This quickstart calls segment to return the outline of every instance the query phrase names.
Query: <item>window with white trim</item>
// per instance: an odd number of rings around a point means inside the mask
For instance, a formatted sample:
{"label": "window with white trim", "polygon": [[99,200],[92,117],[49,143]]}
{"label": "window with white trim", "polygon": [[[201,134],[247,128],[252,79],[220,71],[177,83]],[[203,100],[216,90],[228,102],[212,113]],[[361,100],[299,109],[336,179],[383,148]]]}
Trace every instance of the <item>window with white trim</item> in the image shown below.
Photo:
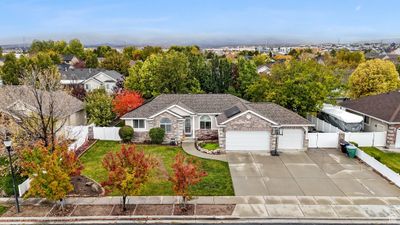
{"label": "window with white trim", "polygon": [[165,133],[170,133],[171,131],[171,127],[172,123],[170,119],[166,118],[162,118],[160,121],[160,127],[164,129],[165,131]]}
{"label": "window with white trim", "polygon": [[137,119],[133,120],[133,128],[142,129],[146,128],[145,127],[145,121],[142,119]]}
{"label": "window with white trim", "polygon": [[200,129],[211,129],[211,120],[210,116],[204,115],[200,117]]}

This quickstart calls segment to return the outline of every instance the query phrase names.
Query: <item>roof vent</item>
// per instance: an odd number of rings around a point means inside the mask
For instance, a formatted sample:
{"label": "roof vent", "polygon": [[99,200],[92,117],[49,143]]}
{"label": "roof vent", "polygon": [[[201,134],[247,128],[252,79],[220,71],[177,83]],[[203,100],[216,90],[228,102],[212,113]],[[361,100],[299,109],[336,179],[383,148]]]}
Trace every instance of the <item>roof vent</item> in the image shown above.
{"label": "roof vent", "polygon": [[224,113],[227,118],[231,118],[231,117],[240,113],[241,112],[239,108],[236,106],[234,106],[224,111]]}

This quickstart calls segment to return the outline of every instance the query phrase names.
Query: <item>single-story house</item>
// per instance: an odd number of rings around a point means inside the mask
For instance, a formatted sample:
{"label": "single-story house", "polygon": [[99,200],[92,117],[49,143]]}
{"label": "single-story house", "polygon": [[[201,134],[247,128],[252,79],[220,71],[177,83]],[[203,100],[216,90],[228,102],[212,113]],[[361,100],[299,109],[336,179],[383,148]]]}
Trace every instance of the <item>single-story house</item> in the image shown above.
{"label": "single-story house", "polygon": [[[41,99],[42,103],[42,111],[44,115],[50,115],[50,111],[51,109],[54,116],[59,121],[56,125],[57,128],[64,126],[77,126],[86,124],[86,115],[83,102],[63,91],[59,91],[52,93],[52,98],[50,96],[50,92],[37,91],[39,98],[35,98],[35,95],[31,88],[26,86],[15,86],[5,85],[0,88],[0,112],[13,117],[18,121],[18,119],[31,113],[39,112],[39,104],[37,103],[37,99]],[[59,103],[50,108],[52,102]],[[53,101],[49,100],[53,99]]]}
{"label": "single-story house", "polygon": [[80,60],[75,56],[70,54],[68,55],[64,55],[62,58],[62,62],[69,65],[73,65],[79,62]]}
{"label": "single-story house", "polygon": [[243,150],[250,150],[254,151],[263,150],[275,150],[277,140],[278,150],[306,150],[308,145],[307,135],[309,126],[313,126],[309,121],[297,114],[291,111],[273,103],[253,103],[229,94],[162,94],[145,104],[121,117],[125,124],[133,127],[135,132],[134,141],[141,142],[149,139],[149,131],[151,128],[158,127],[164,128],[166,132],[165,141],[168,142],[172,140],[179,142],[185,139],[189,139],[206,140],[211,139],[218,140],[220,146],[228,151]]}
{"label": "single-story house", "polygon": [[378,132],[385,131],[387,132],[386,147],[391,148],[400,148],[400,91],[393,91],[387,93],[370,96],[362,97],[358,99],[352,100],[343,101],[340,105],[348,111],[362,116],[364,117],[364,131],[369,132]]}
{"label": "single-story house", "polygon": [[84,89],[88,91],[102,87],[109,93],[112,93],[115,86],[118,81],[123,79],[123,75],[113,70],[98,69],[86,68],[81,69],[74,69],[60,70],[61,76],[61,84],[66,85],[78,84],[83,85]]}

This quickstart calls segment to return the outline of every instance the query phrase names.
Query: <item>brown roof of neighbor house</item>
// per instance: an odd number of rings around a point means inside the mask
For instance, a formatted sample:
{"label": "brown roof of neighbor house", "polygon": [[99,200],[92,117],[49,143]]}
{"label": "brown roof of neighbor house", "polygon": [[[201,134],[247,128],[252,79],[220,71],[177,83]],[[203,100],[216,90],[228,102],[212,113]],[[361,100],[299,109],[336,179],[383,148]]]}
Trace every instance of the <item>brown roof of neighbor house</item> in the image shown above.
{"label": "brown roof of neighbor house", "polygon": [[279,124],[286,124],[307,125],[311,124],[309,121],[297,114],[285,108],[273,103],[252,103],[245,100],[229,94],[163,94],[158,96],[151,101],[132,111],[122,116],[122,119],[135,118],[147,118],[173,105],[177,105],[182,107],[195,113],[218,113],[217,120],[219,124],[229,119],[224,112],[225,111],[235,106],[240,110],[240,113],[245,111],[250,110]]}
{"label": "brown roof of neighbor house", "polygon": [[[24,108],[26,108],[32,111],[37,111],[38,107],[38,104],[35,97],[31,87],[25,86],[11,86],[7,85],[0,88],[0,111],[7,112],[13,114],[18,113],[18,108],[22,104]],[[84,103],[76,98],[70,95],[63,91],[58,91],[53,93],[53,99],[56,104],[53,109],[55,117],[63,117],[71,115],[75,113],[84,109]],[[49,114],[50,106],[50,92],[38,91],[39,95],[41,95],[43,100],[43,110],[45,114]],[[16,107],[15,104],[20,104]]]}
{"label": "brown roof of neighbor house", "polygon": [[341,107],[342,106],[350,110],[356,111],[366,115],[370,116],[389,122],[400,122],[400,91],[393,91],[387,93],[371,96],[362,97],[358,99],[352,100],[348,100],[341,103]]}

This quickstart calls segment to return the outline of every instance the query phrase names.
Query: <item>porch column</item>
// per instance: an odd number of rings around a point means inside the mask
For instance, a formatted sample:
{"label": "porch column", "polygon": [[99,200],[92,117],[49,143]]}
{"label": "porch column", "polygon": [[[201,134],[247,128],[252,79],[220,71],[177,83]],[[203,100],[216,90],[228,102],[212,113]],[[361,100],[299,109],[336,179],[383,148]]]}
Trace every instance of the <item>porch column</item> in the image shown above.
{"label": "porch column", "polygon": [[194,140],[195,136],[195,116],[192,116],[192,137]]}

